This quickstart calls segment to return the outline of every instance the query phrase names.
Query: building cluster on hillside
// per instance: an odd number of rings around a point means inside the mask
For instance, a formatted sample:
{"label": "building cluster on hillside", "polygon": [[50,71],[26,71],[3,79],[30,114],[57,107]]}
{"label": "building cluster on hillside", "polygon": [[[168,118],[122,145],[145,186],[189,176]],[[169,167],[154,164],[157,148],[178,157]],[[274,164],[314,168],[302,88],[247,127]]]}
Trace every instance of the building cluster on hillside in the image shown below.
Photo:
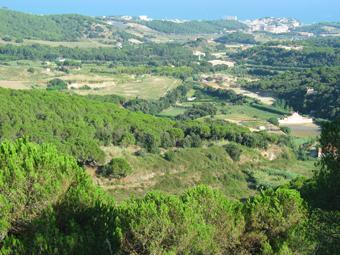
{"label": "building cluster on hillside", "polygon": [[231,21],[237,21],[238,19],[238,17],[236,16],[228,16],[224,19]]}
{"label": "building cluster on hillside", "polygon": [[282,33],[287,33],[296,28],[302,25],[301,24],[300,22],[294,19],[286,18],[275,18],[271,17],[269,18],[264,18],[252,20],[248,20],[244,22],[249,26],[249,30],[252,32],[260,31],[273,33],[277,34]]}
{"label": "building cluster on hillside", "polygon": [[152,21],[152,18],[149,17],[145,15],[142,15],[138,17],[139,20],[144,21]]}

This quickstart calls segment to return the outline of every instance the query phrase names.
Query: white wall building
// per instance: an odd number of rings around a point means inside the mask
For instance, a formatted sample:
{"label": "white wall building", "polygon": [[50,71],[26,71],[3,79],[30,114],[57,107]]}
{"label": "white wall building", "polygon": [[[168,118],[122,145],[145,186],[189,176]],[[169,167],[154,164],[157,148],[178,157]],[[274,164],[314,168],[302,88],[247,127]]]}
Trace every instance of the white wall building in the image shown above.
{"label": "white wall building", "polygon": [[308,124],[313,123],[313,119],[311,118],[307,118],[300,115],[299,113],[295,112],[290,116],[282,119],[279,119],[279,123],[280,125],[293,124]]}

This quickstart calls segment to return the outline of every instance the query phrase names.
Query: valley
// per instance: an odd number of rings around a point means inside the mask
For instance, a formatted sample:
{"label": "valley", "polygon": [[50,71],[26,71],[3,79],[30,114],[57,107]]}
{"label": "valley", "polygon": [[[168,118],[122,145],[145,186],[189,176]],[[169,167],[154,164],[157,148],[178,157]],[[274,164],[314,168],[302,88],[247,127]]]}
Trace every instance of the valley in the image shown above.
{"label": "valley", "polygon": [[36,15],[0,8],[0,254],[102,254],[106,255],[139,254],[169,254],[316,255],[336,255],[339,248],[339,234],[330,235],[338,230],[339,209],[340,43],[338,22],[318,23],[306,25],[293,18],[264,18],[242,21],[232,16],[215,20],[152,19],[146,16],[85,16],[76,14]]}

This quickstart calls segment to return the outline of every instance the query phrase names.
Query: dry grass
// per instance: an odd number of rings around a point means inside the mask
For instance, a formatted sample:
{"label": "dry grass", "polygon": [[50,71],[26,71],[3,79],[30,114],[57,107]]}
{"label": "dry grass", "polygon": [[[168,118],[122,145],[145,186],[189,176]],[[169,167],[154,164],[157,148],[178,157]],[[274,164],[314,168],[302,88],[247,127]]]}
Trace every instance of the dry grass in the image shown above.
{"label": "dry grass", "polygon": [[157,99],[165,95],[168,91],[173,89],[180,85],[180,81],[172,78],[165,77],[145,76],[140,78],[136,78],[131,76],[124,81],[120,80],[120,77],[112,77],[111,80],[106,78],[95,80],[94,81],[93,77],[87,81],[83,79],[79,81],[73,80],[74,83],[69,86],[79,88],[86,85],[92,89],[85,90],[75,89],[74,91],[79,94],[84,95],[90,94],[101,95],[115,94],[130,98],[134,98],[137,97],[145,99]]}

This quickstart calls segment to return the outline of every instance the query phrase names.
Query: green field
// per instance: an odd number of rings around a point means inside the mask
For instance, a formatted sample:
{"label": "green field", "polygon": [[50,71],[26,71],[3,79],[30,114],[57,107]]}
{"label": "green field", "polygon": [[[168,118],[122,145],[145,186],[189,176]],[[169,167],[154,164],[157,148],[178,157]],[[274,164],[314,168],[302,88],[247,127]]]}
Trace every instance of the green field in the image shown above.
{"label": "green field", "polygon": [[[269,123],[267,119],[274,118],[280,118],[284,115],[277,114],[266,110],[265,108],[261,109],[256,108],[251,105],[246,103],[241,105],[234,105],[226,103],[226,104],[220,102],[208,101],[211,103],[218,109],[218,113],[214,117],[215,119],[231,121],[250,128],[255,128],[259,126],[270,126],[271,128],[278,129],[278,128]],[[161,112],[160,116],[175,117],[179,115],[184,113],[186,109],[196,104],[206,103],[206,101],[201,102],[195,101],[197,102],[184,102],[177,105],[169,108]]]}
{"label": "green field", "polygon": [[159,116],[168,117],[175,117],[179,115],[184,113],[186,109],[187,108],[176,106],[172,106],[162,111],[159,115]]}

